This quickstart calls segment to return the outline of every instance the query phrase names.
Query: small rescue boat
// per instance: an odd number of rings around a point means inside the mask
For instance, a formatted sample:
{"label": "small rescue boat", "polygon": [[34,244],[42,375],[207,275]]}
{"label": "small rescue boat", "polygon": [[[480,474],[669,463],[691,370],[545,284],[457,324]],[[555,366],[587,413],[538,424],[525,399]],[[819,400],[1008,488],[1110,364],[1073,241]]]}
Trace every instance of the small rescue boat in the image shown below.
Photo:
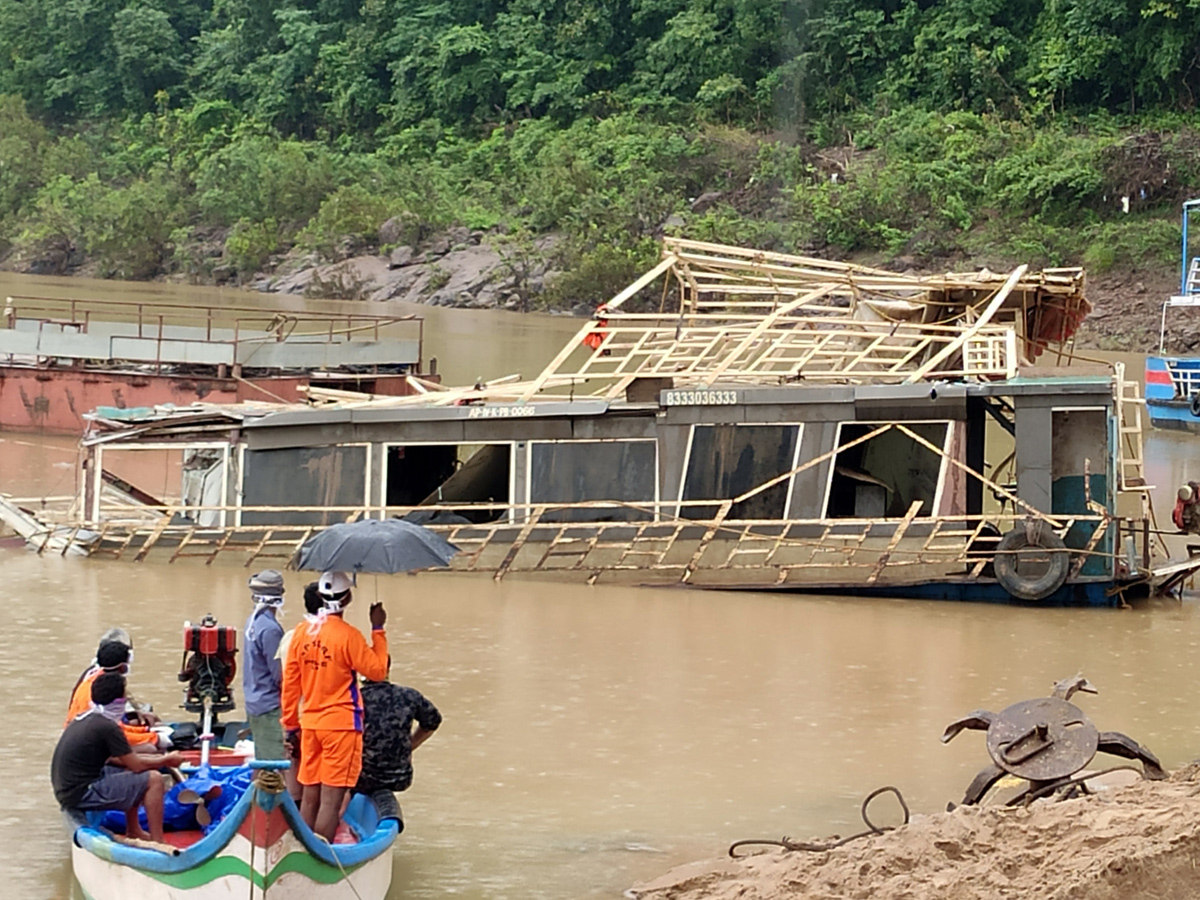
{"label": "small rescue boat", "polygon": [[75,821],[72,856],[75,875],[87,900],[214,900],[221,898],[284,898],[294,900],[384,900],[391,884],[392,864],[390,850],[403,827],[395,797],[386,791],[370,797],[354,794],[333,845],[326,842],[307,827],[286,789],[276,761],[249,762],[255,776],[227,813],[210,830],[168,831],[165,836],[168,846],[155,849],[127,844],[99,826],[103,814],[88,814],[87,821]]}
{"label": "small rescue boat", "polygon": [[[194,776],[176,786],[166,797],[164,844],[125,839],[123,814],[111,812],[69,812],[74,872],[86,900],[219,900],[266,898],[294,900],[385,900],[393,874],[390,850],[403,827],[400,809],[391,792],[352,795],[332,844],[309,829],[288,792],[282,771],[290,765],[284,760],[246,760],[242,751],[217,747],[217,713],[234,709],[233,686],[236,670],[237,630],[206,615],[200,624],[183,623],[184,655],[179,681],[185,682],[183,709],[202,714],[200,725],[190,727],[190,740],[199,742],[198,750],[183,743],[188,734],[180,725],[172,726],[172,743],[194,764],[182,768]],[[227,735],[238,728],[227,722],[221,730]]]}

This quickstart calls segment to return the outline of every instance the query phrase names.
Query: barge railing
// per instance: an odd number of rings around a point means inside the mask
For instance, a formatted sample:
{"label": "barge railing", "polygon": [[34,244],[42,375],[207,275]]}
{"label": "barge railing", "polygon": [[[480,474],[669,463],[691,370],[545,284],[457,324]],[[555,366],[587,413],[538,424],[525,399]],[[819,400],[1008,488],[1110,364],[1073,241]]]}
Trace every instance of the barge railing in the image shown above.
{"label": "barge railing", "polygon": [[249,306],[200,307],[134,300],[103,300],[9,296],[0,313],[0,358],[10,362],[62,359],[148,364],[159,370],[165,365],[221,365],[233,368],[318,368],[332,363],[327,349],[336,346],[344,364],[404,363],[420,370],[423,352],[424,319],[414,315],[383,315],[364,313],[284,312]]}
{"label": "barge railing", "polygon": [[[650,582],[758,584],[775,586],[848,583],[847,576],[866,586],[915,580],[974,581],[987,578],[986,569],[995,558],[1000,534],[1031,518],[1016,512],[920,517],[920,503],[914,503],[902,519],[866,519],[728,520],[734,501],[726,499],[711,518],[688,518],[687,509],[714,506],[713,501],[630,503],[603,501],[569,504],[451,504],[415,507],[239,507],[242,512],[323,515],[329,524],[366,516],[409,515],[436,516],[426,526],[444,535],[462,549],[451,565],[453,571],[489,571],[498,580],[510,574],[578,574],[591,584],[602,577],[634,573]],[[144,561],[156,548],[170,561],[199,558],[209,565],[221,557],[233,557],[248,567],[263,559],[290,560],[303,542],[326,524],[264,524],[206,528],[182,522],[180,517],[230,508],[167,505],[151,520],[107,520],[92,528],[74,527],[95,536],[91,555]],[[1146,575],[1141,560],[1095,548],[1114,526],[1134,537],[1143,531],[1139,523],[1092,514],[1044,519],[1061,538],[1078,525],[1088,530],[1087,546],[1071,550],[1074,577],[1088,558],[1114,558],[1128,575]],[[437,524],[438,514],[499,516],[496,522]],[[620,517],[615,521],[582,521],[571,518],[581,515]]]}

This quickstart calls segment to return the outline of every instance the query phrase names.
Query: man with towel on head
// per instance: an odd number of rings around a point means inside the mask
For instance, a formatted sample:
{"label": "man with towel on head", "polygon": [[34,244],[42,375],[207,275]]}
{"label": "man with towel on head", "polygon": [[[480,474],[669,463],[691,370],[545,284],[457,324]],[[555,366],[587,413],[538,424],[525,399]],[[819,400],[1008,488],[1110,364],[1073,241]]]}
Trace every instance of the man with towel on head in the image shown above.
{"label": "man with towel on head", "polygon": [[301,814],[308,826],[331,843],[337,830],[342,803],[347,791],[354,787],[361,773],[363,714],[357,679],[358,673],[374,681],[382,680],[388,672],[388,648],[384,627],[387,615],[381,603],[372,604],[369,612],[373,635],[370,645],[359,631],[342,619],[343,612],[352,600],[352,579],[342,572],[324,572],[317,583],[324,605],[312,622],[298,626],[289,646],[282,687],[283,727],[290,733],[300,729],[299,781],[303,787]]}
{"label": "man with towel on head", "polygon": [[281,760],[286,758],[280,721],[281,707],[282,663],[277,653],[284,630],[277,618],[277,612],[283,604],[285,591],[283,576],[277,570],[269,569],[253,575],[247,582],[255,605],[244,627],[246,640],[243,671],[243,698],[255,749],[255,758],[263,760]]}
{"label": "man with towel on head", "polygon": [[[91,687],[97,678],[105,673],[126,676],[131,672],[133,657],[132,641],[125,629],[111,628],[103,635],[92,663],[80,676],[73,690],[63,728],[92,708]],[[129,721],[123,716],[119,722],[130,744],[139,752],[151,752],[170,742],[162,739],[151,727],[158,724],[158,718],[149,713],[141,711],[135,703],[131,703],[135,720]]]}
{"label": "man with towel on head", "polygon": [[96,654],[91,662],[76,681],[69,704],[66,724],[91,707],[90,690],[90,683],[105,670],[119,674],[127,674],[132,665],[133,653],[132,639],[125,629],[118,627],[110,628],[101,636]]}

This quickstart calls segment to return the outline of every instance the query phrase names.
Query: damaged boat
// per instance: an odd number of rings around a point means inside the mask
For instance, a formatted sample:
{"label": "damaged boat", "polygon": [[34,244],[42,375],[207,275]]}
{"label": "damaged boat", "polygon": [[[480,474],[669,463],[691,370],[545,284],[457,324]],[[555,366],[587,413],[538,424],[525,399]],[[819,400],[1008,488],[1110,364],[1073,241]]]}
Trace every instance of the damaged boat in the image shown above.
{"label": "damaged boat", "polygon": [[[165,409],[116,421],[94,416],[82,444],[85,466],[73,523],[97,535],[90,554],[118,558],[287,559],[315,529],[356,517],[406,517],[443,532],[461,551],[450,568],[493,574],[609,582],[1107,606],[1178,587],[1200,567],[1200,560],[1170,561],[1159,534],[1142,465],[1143,402],[1122,367],[1073,364],[1071,338],[1090,309],[1081,269],[911,276],[830,261],[668,238],[659,263],[597,311],[539,375],[454,388],[424,384],[418,396],[392,397],[308,389],[308,407],[256,404]],[[164,456],[180,487],[170,497],[112,498],[117,481],[135,483],[151,454]]]}
{"label": "damaged boat", "polygon": [[191,402],[236,403],[248,400],[298,401],[297,388],[312,384],[392,396],[414,393],[414,378],[436,379],[436,371],[422,375],[423,320],[415,316],[276,311],[234,306],[185,306],[160,302],[9,297],[0,308],[0,430],[79,435],[86,424],[81,416],[93,409],[125,410]]}

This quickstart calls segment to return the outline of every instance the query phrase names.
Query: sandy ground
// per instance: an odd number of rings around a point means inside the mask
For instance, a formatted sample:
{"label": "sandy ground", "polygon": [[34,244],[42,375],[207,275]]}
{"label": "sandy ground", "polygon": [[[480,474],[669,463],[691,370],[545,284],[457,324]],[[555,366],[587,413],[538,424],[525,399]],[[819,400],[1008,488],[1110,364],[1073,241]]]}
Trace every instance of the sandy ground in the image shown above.
{"label": "sandy ground", "polygon": [[626,893],[637,900],[785,900],[1000,900],[1004,898],[1115,900],[1129,898],[1176,900],[1200,895],[1200,764],[1193,764],[1162,782],[1141,782],[1064,802],[1040,801],[1029,808],[960,807],[952,812],[917,817],[894,831],[857,840],[831,851],[816,853],[774,850],[736,860],[726,858],[685,865]]}

